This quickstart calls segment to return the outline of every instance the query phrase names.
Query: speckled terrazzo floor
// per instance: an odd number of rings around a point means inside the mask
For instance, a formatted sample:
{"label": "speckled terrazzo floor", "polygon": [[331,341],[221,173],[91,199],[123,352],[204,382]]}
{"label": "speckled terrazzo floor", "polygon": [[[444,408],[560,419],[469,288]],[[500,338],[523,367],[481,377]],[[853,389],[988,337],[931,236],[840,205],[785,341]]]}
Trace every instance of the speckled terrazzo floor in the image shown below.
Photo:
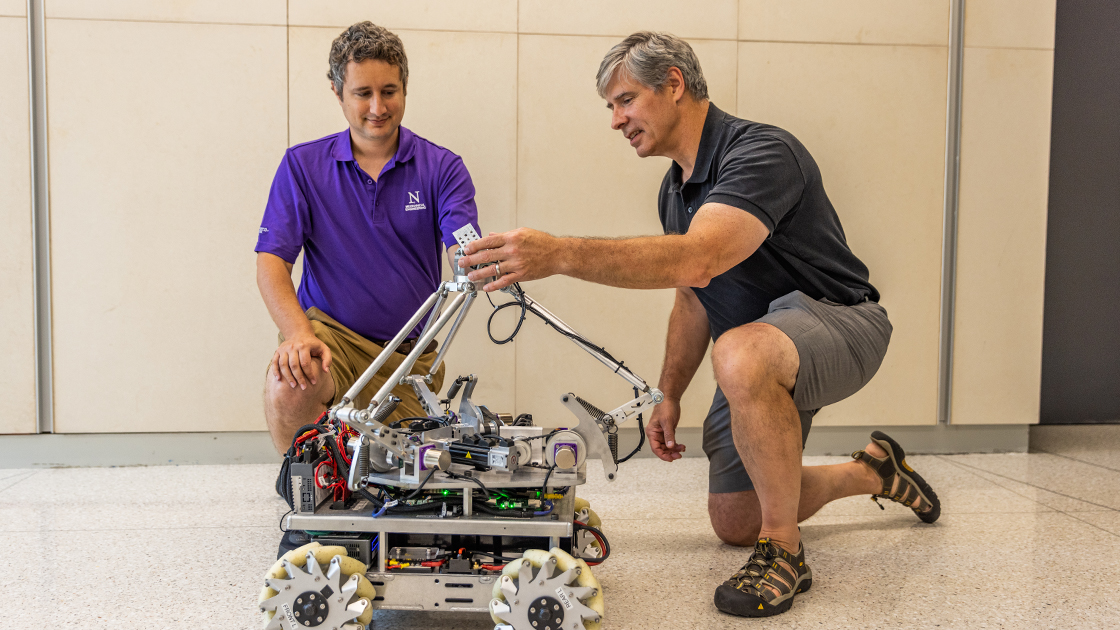
{"label": "speckled terrazzo floor", "polygon": [[[613,549],[612,558],[596,570],[607,598],[606,628],[983,628],[1120,628],[1120,444],[1071,442],[1041,453],[994,455],[914,456],[908,461],[936,487],[944,504],[942,520],[932,526],[920,524],[906,508],[891,504],[883,512],[862,496],[834,502],[803,525],[803,535],[815,578],[813,590],[799,597],[790,613],[767,620],[746,620],[721,615],[712,605],[712,589],[745,562],[747,551],[719,544],[705,514],[706,461],[690,458],[670,464],[645,458],[625,464],[620,480],[608,488],[595,461],[588,468],[590,482],[582,491],[601,515]],[[283,502],[273,494],[274,466],[247,465],[29,470],[0,470],[0,532],[9,542],[0,559],[0,589],[4,602],[0,629],[61,628],[106,629],[258,629],[256,601],[261,575],[274,557]],[[492,628],[487,616],[378,612],[373,628]],[[806,463],[834,463],[845,458],[812,457]]]}

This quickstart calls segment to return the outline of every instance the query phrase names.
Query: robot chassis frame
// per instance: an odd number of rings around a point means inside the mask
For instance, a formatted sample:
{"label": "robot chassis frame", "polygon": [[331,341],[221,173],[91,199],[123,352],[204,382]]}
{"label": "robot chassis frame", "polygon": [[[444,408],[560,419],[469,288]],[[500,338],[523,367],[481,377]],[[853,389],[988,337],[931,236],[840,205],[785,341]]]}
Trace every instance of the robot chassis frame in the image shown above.
{"label": "robot chassis frame", "polygon": [[[448,541],[487,540],[498,549],[531,545],[580,554],[575,521],[575,487],[586,482],[586,458],[600,457],[608,483],[618,477],[616,427],[663,401],[662,393],[586,339],[517,287],[505,288],[520,304],[582,348],[633,386],[639,395],[606,413],[570,392],[561,401],[577,418],[577,426],[544,434],[542,427],[510,427],[504,418],[470,400],[478,378],[473,374],[459,379],[448,391],[448,402],[464,384],[456,423],[418,434],[397,430],[384,424],[400,401],[390,394],[397,384],[409,384],[429,417],[444,417],[438,397],[428,386],[481,289],[457,266],[463,247],[479,237],[469,224],[454,233],[462,248],[456,253],[452,280],[441,283],[328,414],[361,434],[346,445],[354,460],[348,471],[347,487],[351,490],[382,487],[443,492],[461,491],[461,507],[448,516],[371,514],[369,502],[362,500],[350,510],[331,510],[316,500],[310,509],[296,509],[286,520],[287,529],[323,532],[336,536],[376,535],[376,558],[371,554],[366,575],[377,593],[370,603],[373,609],[457,612],[490,612],[500,630],[579,630],[598,626],[599,615],[583,604],[598,591],[576,584],[581,568],[556,569],[557,555],[541,563],[534,576],[528,559],[513,560],[523,566],[516,581],[501,573],[467,572],[405,572],[390,569],[391,554],[424,552],[424,548],[409,543],[419,540],[434,543],[426,549],[447,547]],[[538,489],[545,493],[567,488],[548,512],[527,518],[508,518],[477,510],[473,491],[479,484],[490,490]],[[425,316],[431,314],[412,350],[363,410],[352,402]],[[451,452],[462,438],[481,435],[512,437],[513,447],[492,446],[485,454],[488,469],[481,472],[451,461]],[[427,376],[409,375],[422,350],[455,317]],[[300,622],[274,601],[278,615],[268,627],[294,630],[321,625],[309,619]],[[339,627],[334,621],[322,628],[345,630],[360,628],[352,612]],[[284,564],[291,579],[307,580],[299,569]],[[363,610],[358,601],[348,600],[348,611]],[[501,589],[505,600],[490,598]],[[306,563],[312,576],[312,556]]]}

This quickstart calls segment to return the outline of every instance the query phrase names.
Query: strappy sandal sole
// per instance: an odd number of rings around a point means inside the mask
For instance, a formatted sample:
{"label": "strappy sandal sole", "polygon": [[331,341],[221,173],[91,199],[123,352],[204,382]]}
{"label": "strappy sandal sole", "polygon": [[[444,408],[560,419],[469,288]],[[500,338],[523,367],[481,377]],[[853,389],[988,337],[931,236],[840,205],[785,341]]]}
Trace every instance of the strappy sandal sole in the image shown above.
{"label": "strappy sandal sole", "polygon": [[920,491],[923,501],[928,501],[932,508],[924,512],[914,511],[921,521],[927,523],[933,523],[940,517],[941,505],[936,493],[926,481],[905,462],[906,455],[904,449],[893,439],[881,431],[875,430],[871,435],[872,440],[886,451],[888,455],[895,464],[896,471],[902,478]]}

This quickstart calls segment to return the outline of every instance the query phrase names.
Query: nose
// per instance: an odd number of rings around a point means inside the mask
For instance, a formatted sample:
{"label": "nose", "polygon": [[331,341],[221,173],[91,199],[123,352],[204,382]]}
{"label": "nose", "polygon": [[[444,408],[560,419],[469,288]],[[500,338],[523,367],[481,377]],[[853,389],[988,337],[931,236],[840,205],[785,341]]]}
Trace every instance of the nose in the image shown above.
{"label": "nose", "polygon": [[370,113],[378,118],[383,115],[387,109],[380,95],[374,95],[370,100]]}
{"label": "nose", "polygon": [[611,124],[611,128],[615,130],[620,130],[629,119],[621,112],[621,109],[616,107],[611,110],[612,114]]}

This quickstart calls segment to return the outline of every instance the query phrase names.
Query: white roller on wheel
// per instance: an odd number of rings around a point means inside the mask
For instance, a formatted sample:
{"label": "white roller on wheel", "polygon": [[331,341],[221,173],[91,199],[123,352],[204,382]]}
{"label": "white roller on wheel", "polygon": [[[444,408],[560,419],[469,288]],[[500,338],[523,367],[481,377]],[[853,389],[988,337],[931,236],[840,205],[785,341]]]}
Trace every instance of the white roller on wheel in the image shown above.
{"label": "white roller on wheel", "polygon": [[[343,602],[337,602],[337,594],[333,603],[351,611],[361,611],[356,615],[345,614],[348,623],[339,626],[340,630],[354,628],[359,624],[363,627],[369,624],[372,618],[373,609],[371,604],[376,595],[376,590],[365,576],[367,567],[363,562],[348,556],[345,548],[340,546],[324,546],[317,542],[311,542],[285,554],[265,573],[266,584],[259,595],[259,603],[262,609],[263,622],[266,629],[299,630],[303,625],[293,626],[290,619],[274,619],[276,612],[283,610],[283,605],[291,597],[276,599],[280,592],[276,587],[282,587],[288,583],[302,583],[309,579],[314,583],[317,576],[324,585],[331,584],[333,591],[345,593]],[[309,559],[313,559],[316,567],[308,568]],[[352,579],[354,583],[352,589],[348,588]],[[334,626],[324,626],[329,630]]]}
{"label": "white roller on wheel", "polygon": [[599,630],[604,612],[604,601],[601,587],[584,560],[576,558],[558,548],[547,550],[526,550],[522,559],[509,562],[503,569],[501,578],[495,583],[490,608],[491,617],[497,624],[522,630]]}

